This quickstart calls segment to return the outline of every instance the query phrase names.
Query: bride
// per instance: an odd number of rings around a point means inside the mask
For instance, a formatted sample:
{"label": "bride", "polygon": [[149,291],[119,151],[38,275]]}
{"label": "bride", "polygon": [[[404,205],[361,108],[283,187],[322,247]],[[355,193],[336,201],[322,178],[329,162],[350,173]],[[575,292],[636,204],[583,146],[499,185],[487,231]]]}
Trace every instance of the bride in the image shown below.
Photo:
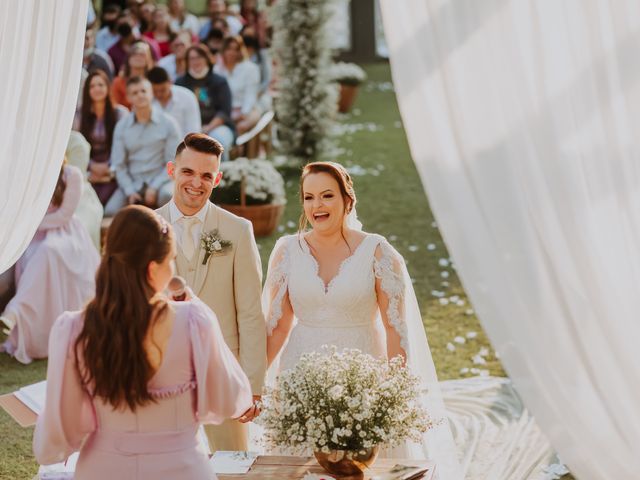
{"label": "bride", "polygon": [[363,232],[355,214],[356,196],[350,176],[344,167],[334,162],[309,163],[303,170],[300,183],[301,200],[304,208],[298,234],[279,238],[271,256],[264,295],[268,337],[267,354],[271,375],[293,367],[304,353],[319,350],[322,345],[334,345],[340,348],[355,348],[378,357],[392,358],[399,355],[410,369],[421,378],[424,391],[423,401],[433,419],[445,419],[440,425],[426,433],[421,445],[409,444],[384,453],[389,457],[417,459],[428,458],[436,462],[441,480],[456,480],[461,478],[451,432],[447,422],[434,367],[414,292],[402,257],[382,236]]}

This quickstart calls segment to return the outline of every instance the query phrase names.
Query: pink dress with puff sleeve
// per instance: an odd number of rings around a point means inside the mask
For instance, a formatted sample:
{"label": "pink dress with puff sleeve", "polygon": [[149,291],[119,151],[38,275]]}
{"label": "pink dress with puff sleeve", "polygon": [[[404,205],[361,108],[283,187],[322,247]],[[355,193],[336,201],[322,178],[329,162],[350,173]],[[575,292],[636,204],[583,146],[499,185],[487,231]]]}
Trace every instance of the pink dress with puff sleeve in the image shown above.
{"label": "pink dress with puff sleeve", "polygon": [[81,309],[95,295],[95,275],[100,259],[92,240],[82,222],[74,215],[82,197],[84,178],[79,169],[67,164],[62,172],[66,187],[60,207],[50,206],[30,244],[16,264],[15,272],[16,284],[16,293],[2,314],[9,322],[11,332],[3,348],[22,363],[29,363],[34,359],[47,358],[49,334],[55,319],[65,311]]}
{"label": "pink dress with puff sleeve", "polygon": [[240,416],[252,405],[252,396],[249,382],[235,357],[225,343],[215,314],[199,299],[188,302],[170,302],[175,314],[173,330],[164,353],[161,365],[149,383],[149,390],[156,401],[133,411],[127,408],[116,410],[99,398],[93,398],[80,381],[73,351],[75,341],[82,328],[83,312],[67,312],[57,320],[51,332],[47,382],[46,406],[36,425],[33,442],[35,456],[40,465],[62,462],[74,451],[80,451],[74,478],[78,480],[134,480],[178,478],[188,480],[216,478],[205,454],[198,449],[197,432],[200,423],[220,424],[226,419]]}

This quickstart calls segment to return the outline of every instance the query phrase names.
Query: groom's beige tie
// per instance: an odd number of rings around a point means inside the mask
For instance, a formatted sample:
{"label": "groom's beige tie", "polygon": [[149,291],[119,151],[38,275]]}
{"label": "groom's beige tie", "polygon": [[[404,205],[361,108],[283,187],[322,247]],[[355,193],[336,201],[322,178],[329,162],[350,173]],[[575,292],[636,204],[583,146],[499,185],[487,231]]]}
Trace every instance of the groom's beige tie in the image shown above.
{"label": "groom's beige tie", "polygon": [[191,260],[194,254],[196,247],[193,236],[193,228],[199,221],[198,217],[182,217],[182,224],[183,228],[182,230],[181,247],[184,254],[187,259]]}

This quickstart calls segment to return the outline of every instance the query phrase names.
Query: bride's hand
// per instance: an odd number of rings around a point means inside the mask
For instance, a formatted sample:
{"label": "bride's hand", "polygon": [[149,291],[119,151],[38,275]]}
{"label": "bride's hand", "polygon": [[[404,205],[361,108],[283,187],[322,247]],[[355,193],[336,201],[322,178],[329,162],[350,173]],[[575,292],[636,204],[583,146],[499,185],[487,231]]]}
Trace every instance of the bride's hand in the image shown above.
{"label": "bride's hand", "polygon": [[253,405],[236,420],[240,421],[242,423],[247,423],[258,417],[261,411],[260,408],[260,404],[261,396],[257,395],[253,395]]}

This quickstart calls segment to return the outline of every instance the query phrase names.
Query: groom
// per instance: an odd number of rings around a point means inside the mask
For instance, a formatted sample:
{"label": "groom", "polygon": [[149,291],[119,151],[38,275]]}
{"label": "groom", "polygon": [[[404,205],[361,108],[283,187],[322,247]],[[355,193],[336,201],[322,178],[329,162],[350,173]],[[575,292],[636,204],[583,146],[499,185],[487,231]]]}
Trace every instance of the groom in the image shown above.
{"label": "groom", "polygon": [[[220,182],[222,175],[219,171],[222,145],[207,135],[199,133],[189,133],[178,146],[174,161],[167,164],[168,175],[174,180],[173,196],[169,203],[157,210],[173,227],[178,246],[176,261],[177,273],[184,278],[195,294],[216,313],[226,342],[239,360],[250,381],[254,397],[254,406],[238,420],[228,420],[220,426],[207,425],[205,428],[212,450],[248,450],[248,429],[246,423],[259,413],[256,404],[262,390],[266,368],[266,329],[261,304],[261,263],[250,222],[215,206],[209,200],[212,191]],[[208,247],[201,246],[202,236],[208,236]]]}

